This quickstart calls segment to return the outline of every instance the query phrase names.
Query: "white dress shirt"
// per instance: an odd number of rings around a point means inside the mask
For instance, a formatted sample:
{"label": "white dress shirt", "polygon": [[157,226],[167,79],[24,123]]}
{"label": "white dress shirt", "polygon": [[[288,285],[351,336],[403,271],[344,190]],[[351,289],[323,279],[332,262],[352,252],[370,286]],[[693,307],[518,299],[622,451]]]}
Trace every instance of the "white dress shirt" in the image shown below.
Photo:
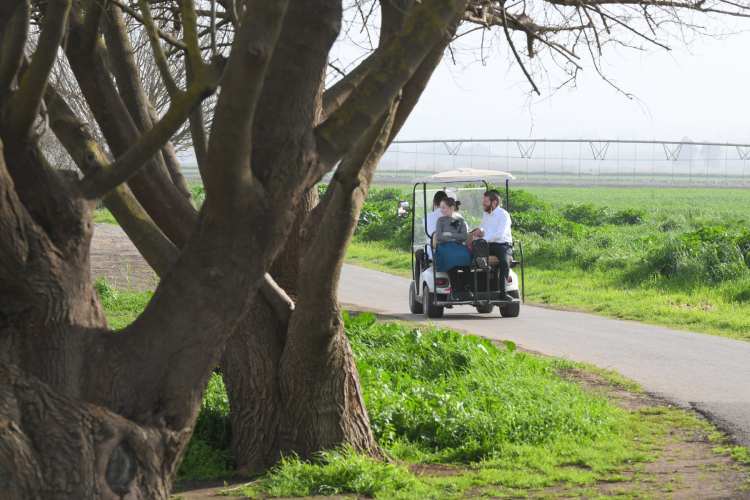
{"label": "white dress shirt", "polygon": [[482,219],[482,227],[484,230],[484,239],[491,243],[505,243],[512,244],[511,227],[511,218],[508,212],[503,207],[498,207],[490,213],[484,213]]}

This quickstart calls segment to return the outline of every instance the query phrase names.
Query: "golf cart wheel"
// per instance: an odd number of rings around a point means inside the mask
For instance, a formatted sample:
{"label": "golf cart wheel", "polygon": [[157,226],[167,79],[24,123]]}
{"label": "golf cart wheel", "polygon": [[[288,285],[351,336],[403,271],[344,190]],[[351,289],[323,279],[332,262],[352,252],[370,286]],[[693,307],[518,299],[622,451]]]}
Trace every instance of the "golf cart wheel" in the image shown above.
{"label": "golf cart wheel", "polygon": [[409,294],[409,309],[412,314],[423,314],[423,307],[422,303],[418,302],[417,298],[416,285],[413,280],[410,285]]}
{"label": "golf cart wheel", "polygon": [[438,306],[433,305],[434,299],[434,294],[431,293],[427,285],[425,285],[423,289],[423,307],[425,315],[429,318],[442,318],[444,311],[444,307]]}
{"label": "golf cart wheel", "polygon": [[476,308],[477,312],[481,314],[491,314],[494,309],[494,305],[492,304],[485,304],[483,305],[476,306]]}
{"label": "golf cart wheel", "polygon": [[[502,317],[518,317],[520,313],[520,302],[516,302],[500,306],[500,313]],[[511,291],[507,293],[515,299],[519,298],[519,291]]]}

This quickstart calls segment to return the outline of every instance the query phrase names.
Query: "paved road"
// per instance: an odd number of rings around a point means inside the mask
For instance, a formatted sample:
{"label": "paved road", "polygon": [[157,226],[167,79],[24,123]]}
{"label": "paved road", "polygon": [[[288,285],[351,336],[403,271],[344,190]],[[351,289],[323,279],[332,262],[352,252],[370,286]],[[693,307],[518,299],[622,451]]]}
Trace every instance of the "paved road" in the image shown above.
{"label": "paved road", "polygon": [[[734,436],[739,443],[750,447],[750,343],[713,336],[683,332],[627,321],[609,319],[587,314],[523,306],[519,318],[502,319],[497,312],[491,315],[479,315],[466,306],[446,311],[446,316],[434,323],[495,339],[511,340],[526,349],[573,360],[587,362],[616,371],[638,382],[648,391],[666,398],[682,406],[691,406],[705,414]],[[374,271],[345,265],[339,289],[341,303],[408,320],[424,320],[423,316],[410,315],[408,311],[408,280]]]}

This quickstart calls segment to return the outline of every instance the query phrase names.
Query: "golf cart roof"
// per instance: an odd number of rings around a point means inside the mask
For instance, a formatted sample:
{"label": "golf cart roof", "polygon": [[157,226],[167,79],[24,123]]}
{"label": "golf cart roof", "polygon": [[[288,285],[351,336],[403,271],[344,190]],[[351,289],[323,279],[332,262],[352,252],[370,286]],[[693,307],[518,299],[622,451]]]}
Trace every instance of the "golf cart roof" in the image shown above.
{"label": "golf cart roof", "polygon": [[497,170],[483,169],[461,168],[437,173],[431,176],[413,180],[415,184],[474,182],[482,182],[501,179],[514,179],[511,173]]}

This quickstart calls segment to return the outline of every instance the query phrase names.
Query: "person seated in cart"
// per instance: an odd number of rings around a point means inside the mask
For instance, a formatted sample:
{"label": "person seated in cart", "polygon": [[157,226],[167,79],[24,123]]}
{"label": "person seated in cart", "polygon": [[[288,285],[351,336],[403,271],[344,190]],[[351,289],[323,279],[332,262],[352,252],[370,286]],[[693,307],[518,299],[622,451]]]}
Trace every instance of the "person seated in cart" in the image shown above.
{"label": "person seated in cart", "polygon": [[[442,190],[436,192],[433,198],[433,210],[426,215],[426,222],[425,222],[427,234],[431,237],[435,232],[438,219],[442,217],[441,202],[448,197],[447,193]],[[427,255],[431,261],[433,257],[431,245],[427,245]],[[419,256],[421,258],[421,251]]]}
{"label": "person seated in cart", "polygon": [[435,257],[435,269],[439,272],[446,272],[456,267],[471,265],[471,255],[465,244],[468,238],[468,230],[465,220],[455,212],[460,204],[452,198],[448,197],[440,202],[440,207],[442,215],[437,221],[433,239],[436,246]]}
{"label": "person seated in cart", "polygon": [[510,262],[513,252],[513,241],[511,233],[512,220],[509,214],[502,206],[502,201],[499,192],[495,190],[490,190],[484,193],[483,202],[484,213],[482,217],[481,227],[472,231],[472,239],[485,239],[489,244],[489,252],[491,256],[495,256],[499,261],[501,296],[508,301],[513,299],[505,294],[505,285],[510,271]]}

